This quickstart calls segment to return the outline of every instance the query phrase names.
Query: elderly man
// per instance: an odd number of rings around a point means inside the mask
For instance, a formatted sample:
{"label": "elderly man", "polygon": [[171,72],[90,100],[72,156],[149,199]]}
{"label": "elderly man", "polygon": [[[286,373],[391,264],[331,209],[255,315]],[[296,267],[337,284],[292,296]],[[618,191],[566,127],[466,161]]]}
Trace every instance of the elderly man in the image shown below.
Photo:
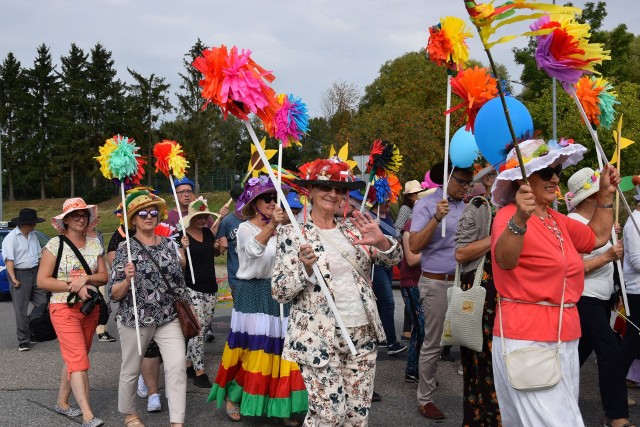
{"label": "elderly man", "polygon": [[15,313],[18,344],[18,351],[30,351],[30,335],[28,309],[30,301],[35,307],[46,302],[47,298],[45,292],[37,288],[36,280],[41,251],[41,246],[34,231],[37,224],[45,221],[37,216],[36,209],[25,208],[19,211],[19,216],[10,220],[16,227],[8,234],[2,242],[2,254],[10,284],[10,291]]}
{"label": "elderly man", "polygon": [[[414,253],[421,253],[421,263],[422,275],[418,284],[423,310],[425,314],[425,335],[419,358],[419,380],[417,392],[419,411],[424,417],[431,419],[442,419],[446,417],[433,402],[433,397],[436,387],[436,375],[437,363],[442,349],[440,343],[447,306],[447,289],[453,285],[456,264],[455,259],[455,243],[454,239],[458,225],[458,219],[465,207],[463,200],[473,181],[473,173],[471,169],[462,169],[454,168],[447,189],[447,197],[443,199],[443,189],[439,186],[436,191],[417,201],[414,206],[410,231],[410,250]],[[437,184],[441,185],[443,181],[444,164],[440,163],[434,166],[430,172],[431,179]],[[442,222],[446,215],[446,234],[442,237]]]}
{"label": "elderly man", "polygon": [[[179,207],[183,217],[188,216],[188,206],[195,198],[195,183],[186,176],[181,179],[174,179],[174,185],[176,190],[178,206],[169,211],[166,223],[176,228],[180,221],[178,211]],[[220,223],[220,221],[214,225],[213,219],[209,217],[206,226],[211,229],[214,235],[216,234]],[[223,206],[219,212],[221,220],[227,215],[229,210],[227,206]],[[187,223],[184,227],[188,227]]]}

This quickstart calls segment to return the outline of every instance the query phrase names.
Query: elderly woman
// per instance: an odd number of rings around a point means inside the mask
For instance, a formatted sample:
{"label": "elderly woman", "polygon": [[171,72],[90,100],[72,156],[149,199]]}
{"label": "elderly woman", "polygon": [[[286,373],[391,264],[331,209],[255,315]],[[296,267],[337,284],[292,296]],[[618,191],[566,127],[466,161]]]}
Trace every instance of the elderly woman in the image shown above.
{"label": "elderly woman", "polygon": [[280,306],[271,296],[271,280],[276,254],[276,228],[284,221],[284,212],[276,203],[276,190],[273,183],[265,176],[248,180],[236,206],[236,211],[248,220],[240,224],[237,234],[237,248],[239,263],[234,305],[231,321],[231,328],[218,370],[215,382],[209,395],[209,401],[216,400],[219,408],[225,403],[227,416],[233,421],[239,421],[242,416],[264,416],[282,418],[285,425],[299,425],[298,421],[289,417],[293,414],[307,411],[307,396],[298,366],[292,362],[281,360],[282,346],[289,307],[284,305],[284,318],[280,318]]}
{"label": "elderly woman", "polygon": [[[305,179],[299,181],[300,185],[307,187],[313,208],[303,230],[307,243],[301,244],[290,224],[279,229],[275,269],[272,282],[273,296],[281,303],[293,302],[284,347],[283,358],[295,361],[299,364],[309,395],[309,411],[305,420],[305,426],[366,425],[372,397],[377,353],[377,343],[386,340],[378,313],[370,279],[372,263],[387,266],[399,263],[403,251],[395,239],[385,236],[370,215],[355,211],[352,219],[334,218],[334,212],[348,190],[363,187],[364,183],[354,182],[349,166],[345,163],[332,160],[317,160],[300,168]],[[312,270],[316,262],[358,354],[352,355],[325,297]]]}
{"label": "elderly woman", "polygon": [[[152,338],[158,345],[164,364],[170,420],[172,426],[184,426],[186,403],[186,371],[184,338],[174,306],[175,299],[180,298],[190,301],[189,293],[186,287],[182,270],[184,262],[175,243],[171,240],[154,234],[160,220],[166,218],[167,210],[165,201],[147,190],[138,190],[130,192],[125,201],[128,222],[136,231],[130,242],[132,262],[128,262],[126,242],[120,243],[114,257],[112,273],[108,286],[111,299],[119,302],[116,318],[121,344],[122,359],[118,395],[118,410],[125,415],[125,426],[130,427],[144,427],[136,411],[135,398],[138,378],[143,357],[138,352],[133,297],[136,299],[141,348],[146,350]],[[188,247],[189,241],[185,236],[180,243]],[[135,286],[135,297],[131,290],[132,280]]]}
{"label": "elderly woman", "polygon": [[193,379],[194,385],[201,388],[211,388],[212,385],[205,371],[204,364],[204,336],[213,316],[217,301],[216,294],[218,290],[214,262],[215,255],[219,253],[215,237],[210,228],[206,226],[213,216],[220,216],[208,210],[207,201],[201,197],[189,203],[188,214],[184,219],[184,223],[188,225],[186,229],[186,235],[189,241],[189,246],[195,281],[192,281],[192,275],[189,264],[186,265],[185,278],[198,320],[202,326],[198,335],[189,340],[187,346],[187,376]]}
{"label": "elderly woman", "polygon": [[[494,282],[501,299],[494,328],[493,351],[494,378],[503,425],[584,426],[578,403],[579,378],[578,341],[580,334],[580,319],[576,304],[584,288],[584,265],[580,253],[589,253],[607,243],[613,223],[613,194],[620,180],[618,171],[607,165],[599,177],[595,211],[587,225],[559,213],[548,207],[555,199],[562,169],[575,164],[581,159],[586,149],[580,145],[565,141],[545,143],[541,140],[529,140],[520,144],[523,157],[529,161],[525,165],[528,183],[523,182],[513,149],[508,155],[504,170],[499,174],[492,191],[492,203],[502,207],[495,216],[491,236]],[[511,386],[505,364],[506,355],[517,349],[533,347],[547,348],[558,351],[561,377],[558,383],[543,390],[519,390]]]}
{"label": "elderly woman", "polygon": [[[601,398],[606,419],[606,426],[631,426],[627,402],[627,391],[625,379],[627,371],[621,346],[610,326],[611,308],[611,299],[615,292],[614,285],[614,262],[622,258],[623,254],[622,242],[618,242],[615,246],[609,242],[589,254],[583,254],[585,277],[584,290],[577,304],[582,334],[578,348],[580,367],[584,364],[594,350],[596,354],[598,363],[598,378]],[[568,217],[586,224],[590,221],[596,210],[599,174],[590,168],[582,168],[568,179],[569,192],[564,196],[570,211]]]}
{"label": "elderly woman", "polygon": [[[94,229],[97,223],[97,209],[95,205],[87,205],[82,198],[74,198],[64,201],[63,212],[52,219],[52,225],[62,236],[51,239],[44,248],[37,277],[38,287],[51,293],[49,309],[52,323],[56,331],[64,364],[62,370],[60,387],[55,411],[70,417],[83,416],[82,427],[96,427],[104,424],[102,420],[94,416],[89,403],[89,390],[88,371],[90,367],[89,354],[93,339],[93,333],[99,321],[100,309],[99,304],[90,312],[85,314],[80,310],[85,301],[93,295],[99,295],[98,287],[104,285],[107,281],[106,265],[102,255],[104,250],[98,238],[86,236],[87,230]],[[80,409],[71,406],[68,401],[72,391]]]}
{"label": "elderly woman", "polygon": [[490,224],[495,213],[490,204],[490,192],[497,174],[493,167],[487,166],[475,175],[473,181],[480,184],[484,190],[481,197],[473,197],[458,219],[458,226],[455,237],[456,247],[455,254],[457,263],[461,263],[461,287],[466,290],[473,286],[476,274],[483,275],[479,285],[485,288],[486,293],[482,316],[483,345],[481,353],[461,346],[461,364],[463,372],[463,426],[501,426],[500,413],[494,383],[492,360],[492,341],[497,299],[497,295],[492,274]]}

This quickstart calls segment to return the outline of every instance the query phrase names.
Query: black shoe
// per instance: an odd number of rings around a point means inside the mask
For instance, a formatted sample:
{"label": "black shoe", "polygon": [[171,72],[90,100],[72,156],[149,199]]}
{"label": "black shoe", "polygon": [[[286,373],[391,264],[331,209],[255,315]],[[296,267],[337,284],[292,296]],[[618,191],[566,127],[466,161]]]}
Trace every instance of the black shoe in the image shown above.
{"label": "black shoe", "polygon": [[194,385],[200,388],[211,388],[212,384],[206,374],[201,374],[203,375],[196,376],[193,381]]}
{"label": "black shoe", "polygon": [[192,366],[188,366],[186,369],[186,373],[188,378],[196,379],[196,373],[193,367],[193,364]]}
{"label": "black shoe", "polygon": [[405,382],[408,383],[418,383],[419,381],[417,375],[415,375],[405,374]]}
{"label": "black shoe", "polygon": [[18,350],[21,352],[28,351],[30,350],[30,345],[27,343],[20,343],[19,346]]}
{"label": "black shoe", "polygon": [[114,342],[117,340],[107,332],[105,331],[104,333],[100,334],[98,334],[98,337],[100,342]]}
{"label": "black shoe", "polygon": [[388,345],[387,341],[382,341],[384,342],[379,342],[377,345],[377,347],[382,348],[386,348],[390,346]]}
{"label": "black shoe", "polygon": [[213,342],[215,339],[215,335],[210,330],[205,333],[205,341],[208,342]]}
{"label": "black shoe", "polygon": [[440,355],[440,360],[450,362],[454,362],[455,360],[455,358],[448,353],[444,353]]}
{"label": "black shoe", "polygon": [[407,350],[407,346],[399,343],[400,342],[395,342],[395,343],[389,346],[387,350],[387,354],[389,355],[393,355],[401,353]]}
{"label": "black shoe", "polygon": [[401,335],[401,341],[407,341],[407,342],[411,340],[411,336],[409,336]]}
{"label": "black shoe", "polygon": [[382,396],[378,393],[374,391],[372,397],[372,401],[375,402],[380,402],[382,400]]}

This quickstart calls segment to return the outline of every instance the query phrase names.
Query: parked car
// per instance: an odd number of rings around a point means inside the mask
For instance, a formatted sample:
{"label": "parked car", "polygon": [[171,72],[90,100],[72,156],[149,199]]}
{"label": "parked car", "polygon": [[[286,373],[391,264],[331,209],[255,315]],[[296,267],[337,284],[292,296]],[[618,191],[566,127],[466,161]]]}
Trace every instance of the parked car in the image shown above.
{"label": "parked car", "polygon": [[[13,223],[5,221],[0,221],[0,299],[5,300],[10,299],[10,284],[7,275],[4,259],[2,256],[1,245],[4,239],[14,227]],[[36,229],[35,232],[42,248],[46,245],[50,238],[40,231]]]}

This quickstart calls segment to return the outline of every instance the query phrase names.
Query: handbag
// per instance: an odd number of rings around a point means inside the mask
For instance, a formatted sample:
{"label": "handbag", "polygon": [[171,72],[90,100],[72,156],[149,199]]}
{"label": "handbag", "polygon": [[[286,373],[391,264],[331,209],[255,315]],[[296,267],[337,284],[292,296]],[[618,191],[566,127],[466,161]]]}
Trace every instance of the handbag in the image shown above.
{"label": "handbag", "polygon": [[[475,272],[474,280],[471,289],[463,290],[461,286],[461,263],[456,264],[454,285],[447,290],[448,305],[445,317],[440,346],[460,345],[477,352],[482,352],[483,346],[483,330],[482,319],[486,295],[486,289],[480,285],[483,276],[486,254],[480,258],[478,266]],[[476,197],[486,205],[489,212],[488,222],[489,230],[491,223],[491,209],[487,200],[481,197]]]}
{"label": "handbag", "polygon": [[167,286],[167,292],[175,298],[174,307],[185,339],[191,339],[199,334],[201,327],[199,322],[192,310],[188,301],[178,296],[173,289],[169,281],[155,259],[152,256],[143,244],[134,236],[131,238],[138,244],[161,275]]}
{"label": "handbag", "polygon": [[[49,304],[51,293],[47,291],[47,301],[34,308],[31,313],[29,319],[29,326],[31,337],[38,342],[44,342],[57,339],[57,335],[50,318]],[[63,249],[63,244],[61,239],[52,276],[57,279],[58,270],[61,260]]]}

